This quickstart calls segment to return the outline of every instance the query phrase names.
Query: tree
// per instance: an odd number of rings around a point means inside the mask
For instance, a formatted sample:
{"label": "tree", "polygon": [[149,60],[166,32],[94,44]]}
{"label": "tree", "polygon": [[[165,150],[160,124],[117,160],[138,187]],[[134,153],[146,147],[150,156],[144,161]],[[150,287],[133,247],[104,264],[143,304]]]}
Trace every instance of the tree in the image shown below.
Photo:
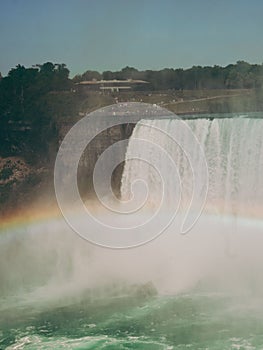
{"label": "tree", "polygon": [[[0,135],[1,139],[0,150],[1,155],[19,154],[23,153],[26,157],[29,153],[31,158],[41,158],[42,154],[48,155],[49,143],[57,139],[57,133],[55,125],[57,116],[61,114],[65,104],[58,93],[60,91],[69,90],[72,83],[69,77],[69,71],[65,64],[55,64],[48,62],[41,65],[37,65],[31,68],[25,68],[24,66],[18,65],[9,72],[7,76],[0,80],[0,120],[1,124]],[[55,97],[51,98],[50,92],[56,92]],[[65,98],[63,94],[62,99]]]}

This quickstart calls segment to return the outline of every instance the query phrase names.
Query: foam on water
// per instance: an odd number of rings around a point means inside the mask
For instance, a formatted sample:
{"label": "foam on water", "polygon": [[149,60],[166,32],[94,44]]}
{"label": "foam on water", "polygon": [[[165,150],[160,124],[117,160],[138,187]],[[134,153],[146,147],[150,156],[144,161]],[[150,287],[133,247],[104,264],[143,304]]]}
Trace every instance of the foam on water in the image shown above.
{"label": "foam on water", "polygon": [[[207,160],[209,173],[209,188],[205,210],[191,231],[186,235],[180,235],[180,224],[193,190],[193,167],[202,181],[203,170],[197,150],[193,149],[190,166],[180,147],[171,143],[165,135],[166,131],[178,133],[181,121],[168,119],[158,120],[145,120],[136,126],[128,145],[127,158],[132,155],[137,139],[142,137],[152,143],[157,143],[175,160],[182,186],[182,199],[177,218],[162,235],[149,243],[133,249],[115,250],[95,246],[76,235],[61,218],[26,225],[2,232],[0,238],[0,292],[1,296],[0,343],[8,349],[97,348],[185,349],[189,348],[230,349],[259,349],[262,342],[261,332],[263,309],[261,298],[263,290],[262,220],[263,186],[263,120],[241,118],[214,120],[191,120],[186,123],[192,129],[204,151]],[[160,177],[151,165],[156,162],[157,153],[151,147],[136,149],[149,163],[134,159],[126,162],[122,179],[121,191],[123,198],[131,196],[131,184],[139,178],[146,182],[150,193],[149,202],[144,208],[150,217],[160,202]],[[180,192],[166,157],[161,157],[158,161],[165,176],[168,187],[161,217],[164,222],[176,195]],[[133,294],[131,286],[144,284],[150,281],[156,286],[159,297],[139,298]],[[150,126],[157,126],[165,132],[157,135]],[[182,133],[182,144],[193,142]],[[90,225],[89,230],[96,230]]]}

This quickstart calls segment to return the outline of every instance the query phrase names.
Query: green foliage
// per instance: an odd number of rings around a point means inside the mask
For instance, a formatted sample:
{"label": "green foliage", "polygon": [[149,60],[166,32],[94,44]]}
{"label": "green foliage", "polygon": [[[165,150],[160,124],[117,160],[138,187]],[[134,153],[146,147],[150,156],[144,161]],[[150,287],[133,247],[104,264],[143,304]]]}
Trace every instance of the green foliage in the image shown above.
{"label": "green foliage", "polygon": [[181,90],[206,89],[248,89],[253,88],[260,89],[263,85],[263,65],[251,64],[243,61],[239,61],[235,64],[231,64],[225,67],[221,67],[216,65],[212,67],[208,66],[203,67],[199,66],[194,66],[189,69],[170,69],[166,68],[159,71],[148,70],[144,71],[140,71],[132,67],[126,67],[119,71],[114,72],[106,71],[101,74],[93,71],[87,71],[82,75],[78,75],[72,79],[76,82],[95,79],[99,80],[102,78],[106,80],[119,79],[119,80],[132,79],[146,80],[150,83],[139,88],[141,89],[154,90],[166,90],[170,89]]}
{"label": "green foliage", "polygon": [[[64,63],[56,64],[49,62],[29,68],[19,65],[9,71],[7,76],[0,79],[0,121],[1,125],[0,132],[0,156],[21,155],[31,163],[50,161],[51,149],[55,150],[58,146],[58,124],[67,118],[75,116],[79,110],[87,105],[87,109],[99,108],[103,104],[112,103],[112,98],[95,94],[83,100],[83,95],[73,92],[74,83],[86,80],[116,79],[123,80],[128,79],[145,80],[150,83],[138,85],[137,89],[144,90],[179,90],[178,94],[184,95],[186,90],[199,91],[209,91],[209,89],[255,89],[255,99],[247,98],[242,103],[233,101],[234,106],[238,105],[238,110],[251,108],[251,105],[256,106],[256,110],[263,110],[263,65],[251,64],[240,60],[235,64],[231,64],[225,67],[216,66],[210,67],[193,66],[189,69],[174,69],[168,68],[157,71],[151,70],[140,71],[132,67],[126,67],[117,72],[106,71],[101,74],[95,71],[90,70],[69,80],[69,71]],[[211,110],[224,111],[228,107],[219,101],[211,101]]]}
{"label": "green foliage", "polygon": [[3,168],[0,172],[0,180],[6,180],[10,178],[13,174],[13,169],[8,167],[7,168]]}
{"label": "green foliage", "polygon": [[69,78],[69,71],[64,64],[55,64],[48,62],[41,65],[37,65],[32,68],[26,68],[20,65],[10,70],[7,77],[0,79],[0,119],[1,125],[0,136],[1,140],[0,149],[1,156],[24,154],[33,162],[41,158],[48,159],[48,154],[49,142],[53,141],[57,139],[56,120],[57,115],[65,114],[65,105],[66,97],[65,93],[69,92],[72,86],[72,82]]}
{"label": "green foliage", "polygon": [[102,78],[102,76],[99,72],[95,71],[91,71],[89,70],[87,71],[81,75],[77,75],[73,78],[73,82],[76,83],[82,81],[99,80],[103,79]]}

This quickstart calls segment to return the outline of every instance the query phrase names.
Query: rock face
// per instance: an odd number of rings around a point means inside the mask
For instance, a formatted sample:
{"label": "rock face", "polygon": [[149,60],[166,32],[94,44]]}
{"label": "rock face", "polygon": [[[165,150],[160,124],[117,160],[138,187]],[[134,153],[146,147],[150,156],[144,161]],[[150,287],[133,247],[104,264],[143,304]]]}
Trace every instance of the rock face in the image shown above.
{"label": "rock face", "polygon": [[32,170],[30,166],[26,164],[24,160],[18,157],[8,157],[4,158],[0,158],[0,186],[3,186],[20,182],[22,182],[28,177]]}
{"label": "rock face", "polygon": [[[53,167],[51,163],[49,168],[41,168],[38,166],[29,165],[22,157],[10,157],[0,158],[0,203],[3,209],[2,212],[20,209],[29,205],[38,200],[38,196],[52,197],[55,201],[54,193],[53,176]],[[90,143],[85,150],[79,162],[78,175],[78,182],[80,194],[84,198],[91,198],[96,195],[93,186],[93,171],[96,163],[100,155],[109,147],[118,141],[126,139],[130,137],[135,124],[122,124],[110,128],[97,135]],[[120,183],[123,167],[121,163],[114,171],[112,175],[112,188],[117,196],[119,193]],[[60,141],[62,141],[66,133],[72,127],[72,123],[65,126],[61,126],[60,133]]]}
{"label": "rock face", "polygon": [[44,169],[36,169],[25,162],[22,158],[18,157],[8,157],[4,158],[0,157],[0,203],[5,210],[11,210],[18,207],[24,203],[31,197],[33,189],[40,183],[42,178],[45,171]]}
{"label": "rock face", "polygon": [[[130,137],[135,124],[122,124],[110,128],[102,132],[95,137],[90,143],[85,150],[81,158],[79,163],[78,174],[78,181],[80,193],[82,196],[91,195],[95,194],[92,180],[94,167],[100,155],[109,147],[118,141],[126,139]],[[112,175],[111,184],[112,182],[112,188],[116,195],[119,195],[120,184],[123,168],[124,163],[121,163],[114,171]]]}

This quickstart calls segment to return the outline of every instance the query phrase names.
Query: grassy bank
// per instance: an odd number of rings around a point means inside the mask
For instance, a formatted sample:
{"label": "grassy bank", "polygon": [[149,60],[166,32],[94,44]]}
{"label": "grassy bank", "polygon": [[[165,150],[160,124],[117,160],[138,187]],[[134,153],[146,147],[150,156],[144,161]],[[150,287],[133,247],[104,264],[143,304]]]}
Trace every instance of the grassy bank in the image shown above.
{"label": "grassy bank", "polygon": [[263,111],[263,92],[251,89],[233,89],[217,90],[187,90],[181,91],[173,90],[148,92],[150,91],[139,92],[133,91],[127,92],[106,94],[106,95],[100,92],[91,92],[82,96],[82,101],[79,112],[81,116],[98,108],[118,102],[141,102],[153,104],[156,104],[178,114],[215,113],[231,113]]}

